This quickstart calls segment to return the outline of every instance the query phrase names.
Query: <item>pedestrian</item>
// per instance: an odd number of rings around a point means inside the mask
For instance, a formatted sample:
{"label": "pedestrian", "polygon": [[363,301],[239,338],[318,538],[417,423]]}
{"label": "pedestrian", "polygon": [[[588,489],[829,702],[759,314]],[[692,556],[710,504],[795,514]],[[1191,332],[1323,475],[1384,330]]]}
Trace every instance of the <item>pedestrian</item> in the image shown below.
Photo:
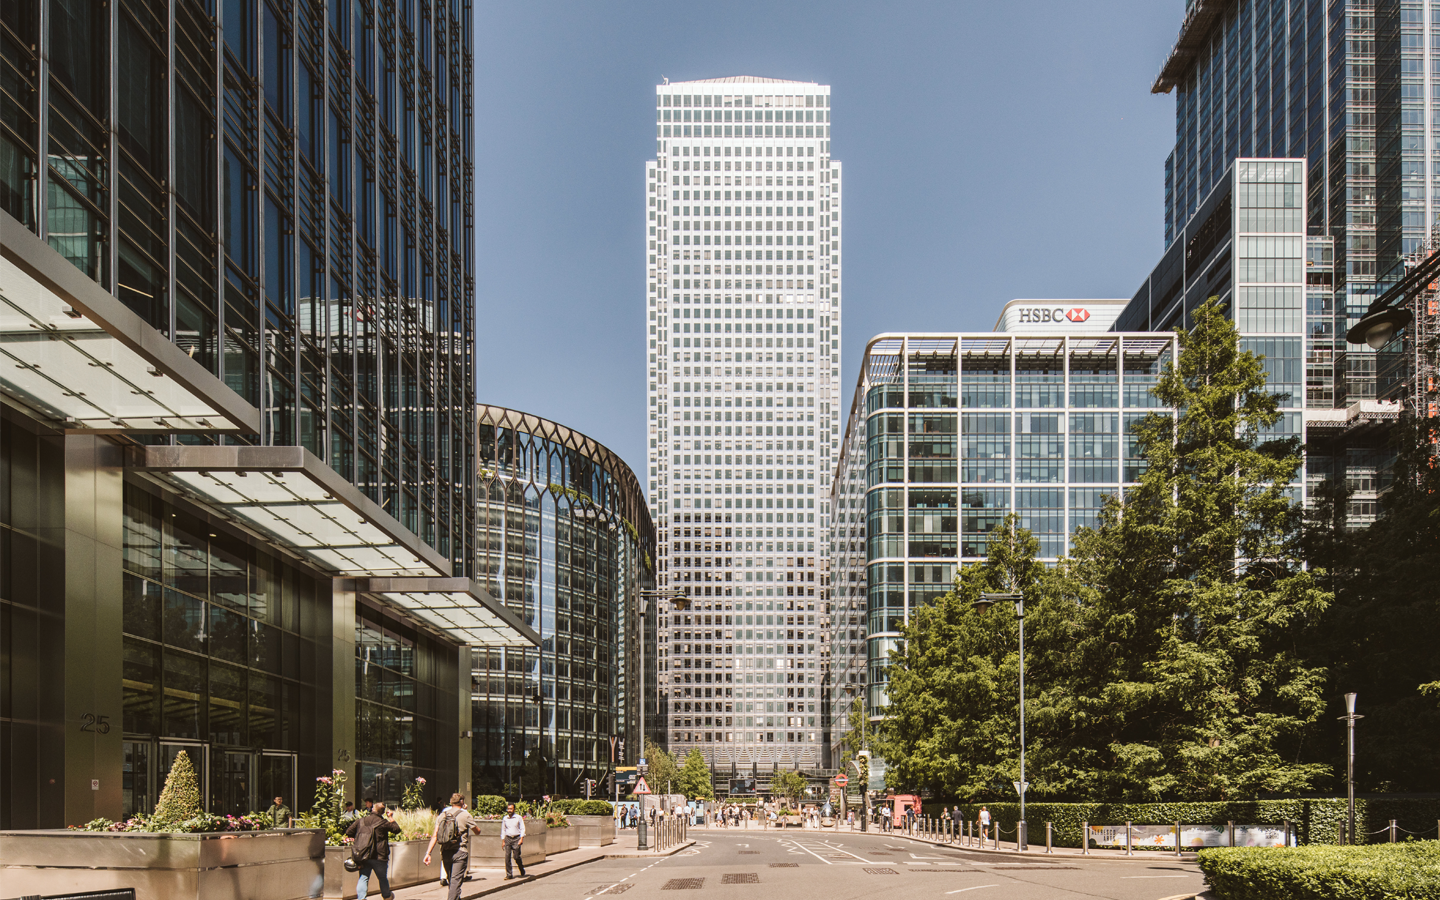
{"label": "pedestrian", "polygon": [[991,815],[987,807],[983,806],[980,809],[978,819],[982,843],[988,836],[988,832],[991,822]]}
{"label": "pedestrian", "polygon": [[362,800],[361,810],[359,814],[363,817],[371,812],[374,802],[372,798],[367,797]]}
{"label": "pedestrian", "polygon": [[340,818],[343,821],[352,821],[358,817],[353,801],[346,801]]}
{"label": "pedestrian", "polygon": [[471,835],[480,833],[480,829],[465,807],[465,798],[458,792],[451,795],[450,805],[437,820],[435,828],[423,859],[424,865],[430,866],[432,853],[438,842],[441,850],[442,866],[442,880],[448,880],[447,900],[459,900],[468,867]]}
{"label": "pedestrian", "polygon": [[388,881],[389,835],[401,833],[401,827],[394,821],[394,812],[386,810],[385,803],[375,803],[367,815],[352,822],[344,834],[354,840],[352,855],[359,864],[358,872],[357,893],[358,900],[365,900],[372,876],[376,880],[382,900],[392,900],[393,896]]}
{"label": "pedestrian", "polygon": [[515,804],[508,804],[506,814],[501,821],[502,848],[505,855],[506,881],[513,877],[511,865],[512,854],[516,865],[519,867],[520,877],[526,877],[522,856],[522,847],[526,832],[523,817],[515,813]]}
{"label": "pedestrian", "polygon": [[266,813],[273,823],[275,827],[281,828],[288,827],[292,812],[284,802],[282,796],[276,796],[272,805]]}

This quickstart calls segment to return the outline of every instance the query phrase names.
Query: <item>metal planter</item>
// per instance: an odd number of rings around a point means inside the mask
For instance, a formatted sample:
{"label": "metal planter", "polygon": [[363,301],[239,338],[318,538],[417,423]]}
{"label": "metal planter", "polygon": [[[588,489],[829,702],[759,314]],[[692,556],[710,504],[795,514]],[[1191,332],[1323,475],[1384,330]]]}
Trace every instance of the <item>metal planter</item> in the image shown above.
{"label": "metal planter", "polygon": [[[429,842],[428,838],[414,841],[391,841],[387,876],[392,890],[440,880],[443,865],[438,847],[428,867],[422,862]],[[357,897],[358,872],[345,872],[344,861],[351,853],[351,847],[325,847],[324,876],[324,897],[328,900],[350,900]],[[371,894],[378,893],[378,888],[372,881]]]}

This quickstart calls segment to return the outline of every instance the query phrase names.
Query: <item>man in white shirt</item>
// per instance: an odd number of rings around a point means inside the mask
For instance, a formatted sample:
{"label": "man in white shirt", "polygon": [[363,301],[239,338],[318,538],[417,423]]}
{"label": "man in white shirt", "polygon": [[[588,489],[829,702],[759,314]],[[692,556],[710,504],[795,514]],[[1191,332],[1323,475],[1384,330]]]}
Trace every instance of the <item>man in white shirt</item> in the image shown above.
{"label": "man in white shirt", "polygon": [[526,831],[523,817],[516,814],[514,804],[508,804],[506,814],[501,821],[502,844],[505,856],[506,880],[513,878],[511,861],[512,855],[522,877],[526,876],[522,858],[522,847]]}

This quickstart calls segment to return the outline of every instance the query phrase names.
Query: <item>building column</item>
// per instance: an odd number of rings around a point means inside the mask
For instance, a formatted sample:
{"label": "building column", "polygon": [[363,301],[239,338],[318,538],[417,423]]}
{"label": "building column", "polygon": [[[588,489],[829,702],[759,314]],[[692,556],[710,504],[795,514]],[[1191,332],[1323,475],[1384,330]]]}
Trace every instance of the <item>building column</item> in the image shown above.
{"label": "building column", "polygon": [[63,588],[65,603],[63,672],[57,672],[64,686],[64,825],[78,825],[100,817],[120,820],[122,814],[123,724],[123,523],[124,497],[122,449],[100,436],[68,434],[64,439],[64,559]]}
{"label": "building column", "polygon": [[472,646],[462,644],[458,649],[457,681],[458,705],[458,753],[456,767],[456,789],[464,794],[473,807],[473,759]]}
{"label": "building column", "polygon": [[358,804],[357,785],[358,779],[356,733],[356,652],[357,594],[351,580],[337,578],[332,580],[332,608],[331,637],[332,667],[330,700],[331,730],[330,768],[342,768],[349,773],[346,788],[346,798]]}

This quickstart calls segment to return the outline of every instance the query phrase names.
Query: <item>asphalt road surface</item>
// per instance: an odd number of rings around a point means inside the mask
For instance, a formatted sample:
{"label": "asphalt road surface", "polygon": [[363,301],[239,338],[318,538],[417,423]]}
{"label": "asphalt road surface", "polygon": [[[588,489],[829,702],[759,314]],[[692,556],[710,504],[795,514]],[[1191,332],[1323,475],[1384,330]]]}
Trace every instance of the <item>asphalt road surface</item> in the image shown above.
{"label": "asphalt road surface", "polygon": [[507,891],[505,900],[605,900],[625,893],[624,900],[848,900],[896,892],[907,900],[1054,900],[1153,900],[1188,896],[1203,890],[1203,878],[1194,863],[1166,860],[1045,859],[1043,854],[1004,855],[940,848],[887,835],[832,834],[790,828],[782,830],[692,830],[697,845],[672,857],[653,859],[609,859],[589,864]]}

